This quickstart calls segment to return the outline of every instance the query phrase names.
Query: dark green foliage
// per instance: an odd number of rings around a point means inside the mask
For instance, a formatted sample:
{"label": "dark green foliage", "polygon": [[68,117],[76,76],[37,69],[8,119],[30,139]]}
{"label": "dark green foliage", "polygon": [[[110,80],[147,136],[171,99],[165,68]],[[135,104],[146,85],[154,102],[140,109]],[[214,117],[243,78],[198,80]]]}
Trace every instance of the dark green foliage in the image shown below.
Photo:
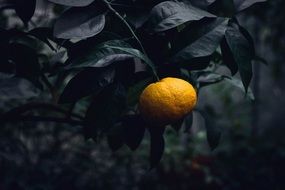
{"label": "dark green foliage", "polygon": [[229,27],[227,30],[225,35],[227,43],[230,49],[233,56],[233,60],[234,60],[238,68],[244,86],[247,92],[247,90],[249,85],[252,77],[252,62],[251,62],[254,56],[254,50],[252,47],[252,45],[242,33],[237,23],[231,22]]}
{"label": "dark green foliage", "polygon": [[[145,121],[140,117],[138,110],[138,100],[143,89],[150,83],[169,76],[186,79],[196,87],[198,91],[204,87],[224,81],[242,89],[250,99],[255,99],[249,87],[252,76],[252,60],[256,59],[254,43],[250,33],[238,23],[235,15],[256,3],[265,0],[245,0],[223,1],[208,0],[168,1],[158,0],[152,1],[134,0],[49,0],[57,11],[56,18],[45,25],[38,25],[30,20],[34,14],[36,5],[36,0],[7,0],[0,3],[0,9],[13,8],[25,25],[17,28],[1,28],[0,33],[1,46],[0,59],[0,71],[6,75],[0,79],[1,97],[9,96],[14,97],[22,96],[33,97],[36,90],[23,92],[22,88],[30,89],[30,82],[34,84],[43,94],[44,99],[63,108],[57,118],[52,118],[54,122],[58,121],[73,124],[81,124],[86,138],[97,140],[107,137],[110,148],[115,151],[126,145],[132,150],[136,150],[142,142],[146,128],[150,134],[150,164],[151,168],[155,167],[160,161],[164,151],[164,127],[147,126]],[[216,114],[206,109],[201,111],[205,119],[208,141],[211,148],[216,148],[219,143],[222,131],[215,121]],[[189,113],[186,117],[170,125],[178,131],[184,126],[184,132],[190,132],[193,122],[193,113]],[[45,122],[50,114],[48,111],[35,114],[33,112],[18,117],[37,121],[43,118]],[[235,77],[215,72],[224,65],[230,70],[232,75],[239,73],[243,84]],[[21,87],[17,86],[15,80],[24,81]],[[11,89],[6,87],[11,84]],[[12,118],[5,118],[7,121]]]}
{"label": "dark green foliage", "polygon": [[81,1],[73,0],[48,0],[51,2],[60,4],[68,6],[76,6],[81,7],[86,6],[92,3],[95,0],[79,0]]}
{"label": "dark green foliage", "polygon": [[164,149],[165,144],[163,134],[165,129],[157,126],[151,126],[148,130],[150,134],[150,169],[154,168],[158,164],[162,157]]}
{"label": "dark green foliage", "polygon": [[71,8],[67,10],[59,17],[54,26],[54,35],[58,38],[66,39],[77,38],[86,38],[91,37],[101,32],[103,29],[105,25],[105,20],[104,9],[98,5],[94,4],[93,6],[84,7],[80,8]]}
{"label": "dark green foliage", "polygon": [[[126,109],[126,90],[124,86],[123,87],[120,83],[117,83],[109,85],[100,92],[94,99],[88,109],[85,117],[85,121],[89,124],[89,128],[93,128],[96,129],[96,134],[98,131],[99,135],[100,135],[108,132],[119,118],[123,115]],[[95,136],[91,133],[86,133],[87,139],[91,134],[93,138]]]}
{"label": "dark green foliage", "polygon": [[11,0],[10,2],[12,3],[18,16],[19,16],[26,26],[34,14],[36,6],[36,0],[28,0],[24,1],[20,0]]}

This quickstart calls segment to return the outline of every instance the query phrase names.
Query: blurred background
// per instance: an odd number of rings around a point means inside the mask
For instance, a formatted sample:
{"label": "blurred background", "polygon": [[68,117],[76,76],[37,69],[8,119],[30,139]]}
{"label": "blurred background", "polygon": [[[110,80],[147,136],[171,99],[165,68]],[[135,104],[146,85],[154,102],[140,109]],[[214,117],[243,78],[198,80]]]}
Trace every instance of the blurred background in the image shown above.
{"label": "blurred background", "polygon": [[[215,119],[215,124],[220,126],[223,132],[219,146],[212,152],[207,143],[203,116],[194,111],[194,121],[190,135],[168,128],[165,136],[166,142],[166,148],[161,162],[158,167],[150,171],[148,170],[149,138],[147,133],[142,145],[134,152],[125,147],[115,152],[111,151],[103,138],[99,144],[92,141],[85,141],[84,137],[78,133],[78,128],[63,124],[45,123],[36,124],[27,122],[17,125],[13,124],[1,126],[0,133],[0,189],[8,189],[15,190],[19,189],[40,190],[63,189],[184,189],[276,189],[280,190],[285,189],[284,174],[285,146],[285,125],[285,76],[285,68],[284,64],[285,52],[285,27],[284,0],[270,0],[266,3],[258,4],[237,16],[241,25],[248,29],[254,39],[257,54],[267,61],[267,65],[257,61],[253,64],[254,72],[251,88],[255,96],[255,101],[251,101],[244,97],[244,93],[223,82],[204,88],[200,91],[198,107],[206,108]],[[37,10],[31,22],[41,26],[50,26],[59,9],[43,1],[39,1]],[[23,27],[21,22],[12,10],[1,11],[0,24],[3,28]],[[7,96],[1,98],[1,112],[7,110],[15,105],[30,100],[19,97]],[[44,98],[46,94],[39,94],[36,89],[30,89],[30,97]],[[46,47],[40,47],[43,52],[48,51]],[[11,81],[17,84],[26,81]],[[33,28],[33,23],[28,27]]]}

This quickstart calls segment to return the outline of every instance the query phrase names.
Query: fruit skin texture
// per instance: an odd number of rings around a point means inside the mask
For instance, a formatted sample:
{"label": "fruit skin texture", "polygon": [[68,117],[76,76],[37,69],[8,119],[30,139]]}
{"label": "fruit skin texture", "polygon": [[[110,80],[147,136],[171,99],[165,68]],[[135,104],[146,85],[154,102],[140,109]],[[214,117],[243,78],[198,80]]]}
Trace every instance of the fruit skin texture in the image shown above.
{"label": "fruit skin texture", "polygon": [[163,79],[158,82],[150,84],[145,88],[140,96],[139,103],[139,109],[143,118],[149,123],[155,125],[159,125],[161,126],[172,123],[182,118],[192,111],[195,106],[197,102],[197,95],[195,90],[191,84],[181,79],[177,78],[168,77]]}

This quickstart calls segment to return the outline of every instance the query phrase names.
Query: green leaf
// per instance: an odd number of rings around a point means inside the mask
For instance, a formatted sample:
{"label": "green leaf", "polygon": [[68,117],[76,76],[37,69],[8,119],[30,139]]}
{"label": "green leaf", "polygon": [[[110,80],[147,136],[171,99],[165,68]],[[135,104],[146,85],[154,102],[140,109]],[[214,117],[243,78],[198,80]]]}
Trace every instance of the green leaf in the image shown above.
{"label": "green leaf", "polygon": [[121,119],[119,123],[112,127],[108,134],[108,143],[110,147],[113,151],[115,151],[125,144],[133,151],[134,151],[138,148],[142,141],[145,133],[145,124],[140,116],[141,115],[126,115]]}
{"label": "green leaf", "polygon": [[33,49],[25,45],[18,43],[12,43],[14,44],[10,44],[9,49],[11,54],[10,55],[10,59],[15,63],[16,67],[16,75],[27,79],[33,83],[38,87],[41,88],[42,86],[39,80],[41,70],[40,65],[38,61],[37,52]]}
{"label": "green leaf", "polygon": [[197,73],[199,76],[197,80],[198,84],[199,84],[199,88],[200,88],[210,85],[218,83],[222,81],[226,78],[230,78],[230,77],[209,71],[199,71],[201,72],[197,72]]}
{"label": "green leaf", "polygon": [[7,9],[13,7],[14,7],[13,3],[7,0],[2,0],[0,3],[0,9],[2,10]]}
{"label": "green leaf", "polygon": [[92,3],[95,0],[48,0],[51,2],[67,6],[81,7],[86,6]]}
{"label": "green leaf", "polygon": [[235,7],[236,11],[241,11],[251,6],[256,3],[265,2],[268,0],[233,0]]}
{"label": "green leaf", "polygon": [[35,98],[40,95],[40,91],[36,88],[35,87],[32,83],[27,80],[22,78],[12,77],[8,75],[4,75],[3,73],[0,73],[0,97],[1,103],[6,102],[4,101],[9,101],[17,99],[20,100],[27,100],[33,98]]}
{"label": "green leaf", "polygon": [[125,116],[122,120],[122,125],[124,128],[124,141],[129,148],[133,151],[134,151],[138,148],[142,141],[145,133],[145,124],[140,115],[127,115],[129,116]]}
{"label": "green leaf", "polygon": [[140,81],[134,85],[129,88],[127,98],[128,96],[127,101],[129,106],[133,106],[137,104],[139,100],[139,98],[142,92],[148,84],[152,81],[152,77],[150,77]]}
{"label": "green leaf", "polygon": [[267,60],[261,57],[257,56],[255,56],[254,59],[255,61],[265,64],[263,65],[268,65],[268,64]]}
{"label": "green leaf", "polygon": [[84,53],[79,56],[74,56],[70,59],[67,61],[67,65],[66,69],[82,68],[87,67],[103,67],[107,66],[116,61],[119,61],[127,59],[133,56],[130,55],[125,53],[119,50],[110,48],[109,45],[122,47],[126,47],[131,48],[131,46],[127,43],[123,41],[119,40],[112,40],[110,41],[104,42],[96,46],[90,50],[88,50]]}
{"label": "green leaf", "polygon": [[124,126],[120,125],[122,124],[118,124],[113,127],[112,127],[107,136],[107,138],[108,144],[112,151],[116,151],[124,145],[124,134],[125,130]]}
{"label": "green leaf", "polygon": [[208,6],[217,0],[187,0],[190,1],[191,4],[195,6],[203,9],[207,8],[207,6]]}
{"label": "green leaf", "polygon": [[51,35],[52,33],[50,28],[41,27],[37,27],[39,28],[35,28],[29,31],[27,34],[32,36],[40,40],[50,47],[53,51],[56,51],[52,44],[50,43],[48,39],[53,35]]}
{"label": "green leaf", "polygon": [[153,126],[149,128],[148,129],[150,133],[150,137],[151,141],[150,146],[150,159],[149,157],[150,165],[150,169],[152,169],[158,165],[162,157],[164,150],[164,148],[165,144],[163,135],[165,128],[163,127]]}
{"label": "green leaf", "polygon": [[177,131],[178,133],[181,128],[183,124],[184,119],[181,119],[171,124],[171,127]]}
{"label": "green leaf", "polygon": [[232,76],[236,74],[238,71],[238,66],[234,59],[233,54],[231,51],[231,50],[227,42],[225,36],[221,42],[221,49],[223,61],[223,65],[224,64],[228,67],[231,72]]}
{"label": "green leaf", "polygon": [[206,17],[211,18],[216,17],[216,16],[203,10],[197,8],[188,3],[178,2],[169,1],[165,1],[155,6],[152,10],[150,14],[149,20],[147,21],[148,27],[149,28],[153,31],[158,32],[165,31],[173,28],[190,21],[196,21]]}
{"label": "green leaf", "polygon": [[134,57],[138,58],[145,62],[151,69],[156,76],[156,70],[154,65],[150,59],[140,51],[131,47],[129,44],[121,40],[112,40],[100,44],[84,54],[79,57],[76,57],[70,60],[68,60],[68,65],[66,69],[80,68],[87,67],[103,67],[107,66],[116,61],[120,61],[128,59]]}
{"label": "green leaf", "polygon": [[[177,53],[175,55],[172,59],[175,62],[185,62],[194,58],[201,57],[205,57],[210,55],[213,54],[219,45],[225,33],[228,21],[228,19],[222,18],[217,18],[212,21],[202,25],[201,27],[197,27],[195,31],[196,35],[193,35],[187,34],[192,37],[189,40],[189,44]],[[190,31],[193,28],[189,28]],[[187,37],[186,39],[183,40],[187,40]]]}
{"label": "green leaf", "polygon": [[97,93],[106,86],[113,82],[114,77],[115,75],[114,68],[90,68],[80,72],[76,75],[69,81],[60,97],[59,102],[60,103],[73,103],[86,96]]}
{"label": "green leaf", "polygon": [[126,90],[123,85],[119,84],[114,84],[110,85],[102,90],[97,96],[95,96],[87,111],[85,117],[85,121],[89,124],[84,130],[87,137],[95,138],[96,133],[103,134],[109,131],[122,115],[126,109]]}
{"label": "green leaf", "polygon": [[132,56],[140,59],[150,67],[154,75],[157,77],[157,74],[155,66],[149,58],[144,54],[140,51],[136,49],[132,48],[122,47],[107,45],[106,46],[106,47],[111,49],[118,50]]}
{"label": "green leaf", "polygon": [[189,113],[184,119],[184,123],[185,127],[184,128],[184,132],[186,133],[190,132],[191,127],[192,129],[193,121],[193,112]]}
{"label": "green leaf", "polygon": [[246,92],[242,82],[238,79],[232,78],[226,78],[225,80],[231,84],[232,85],[243,91],[246,95],[247,98],[253,101],[254,100],[255,100],[254,94],[253,93],[251,89],[252,88],[248,88],[247,92]]}
{"label": "green leaf", "polygon": [[205,111],[200,111],[200,112],[204,118],[205,122],[205,125],[207,133],[207,138],[210,148],[213,150],[217,147],[220,141],[222,133],[222,128],[216,123],[217,117],[214,111],[211,107],[207,107],[206,106]]}
{"label": "green leaf", "polygon": [[36,6],[36,0],[24,0],[26,1],[20,0],[13,0],[12,2],[14,3],[15,9],[15,10],[17,14],[26,26],[34,14]]}
{"label": "green leaf", "polygon": [[86,7],[74,8],[71,8],[66,11],[57,19],[55,24],[54,27],[54,36],[58,38],[64,39],[79,38],[86,38],[94,36],[102,31],[105,25],[105,16],[100,8],[101,7],[94,6],[96,7],[90,6]]}
{"label": "green leaf", "polygon": [[248,87],[252,78],[252,65],[251,61],[255,55],[254,49],[252,49],[252,45],[251,44],[248,40],[241,32],[238,24],[231,22],[231,23],[227,30],[225,35],[227,43],[232,53],[234,61],[237,63],[239,72],[246,92],[247,92]]}

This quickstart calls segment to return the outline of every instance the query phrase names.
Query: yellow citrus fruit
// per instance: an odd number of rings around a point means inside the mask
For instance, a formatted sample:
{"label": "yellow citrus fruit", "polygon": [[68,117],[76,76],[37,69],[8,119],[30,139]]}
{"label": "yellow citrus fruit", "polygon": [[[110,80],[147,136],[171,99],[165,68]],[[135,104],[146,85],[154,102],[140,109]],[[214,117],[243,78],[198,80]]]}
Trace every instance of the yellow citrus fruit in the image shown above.
{"label": "yellow citrus fruit", "polygon": [[182,118],[192,111],[197,101],[197,95],[195,90],[191,84],[184,80],[177,78],[168,77],[163,79],[158,82],[150,84],[145,88],[140,96],[139,103],[139,109],[144,119],[150,123],[156,125],[164,125],[172,123]]}

